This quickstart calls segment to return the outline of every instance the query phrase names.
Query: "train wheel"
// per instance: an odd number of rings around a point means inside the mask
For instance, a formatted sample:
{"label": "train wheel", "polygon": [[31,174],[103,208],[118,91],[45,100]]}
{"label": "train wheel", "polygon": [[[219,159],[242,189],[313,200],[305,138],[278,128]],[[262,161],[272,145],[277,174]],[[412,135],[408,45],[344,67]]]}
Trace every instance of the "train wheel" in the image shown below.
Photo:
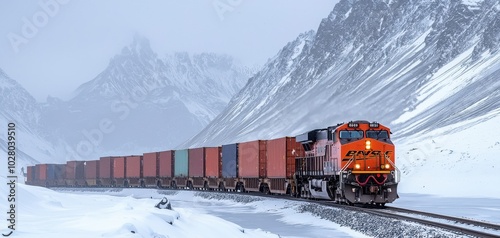
{"label": "train wheel", "polygon": [[209,187],[209,186],[207,182],[205,182],[204,185],[204,190],[210,190]]}

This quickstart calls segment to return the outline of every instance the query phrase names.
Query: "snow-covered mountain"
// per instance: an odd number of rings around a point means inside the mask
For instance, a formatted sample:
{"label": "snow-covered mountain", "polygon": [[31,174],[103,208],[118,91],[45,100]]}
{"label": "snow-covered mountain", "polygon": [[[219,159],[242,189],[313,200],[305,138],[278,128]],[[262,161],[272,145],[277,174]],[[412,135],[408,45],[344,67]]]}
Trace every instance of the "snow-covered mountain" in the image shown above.
{"label": "snow-covered mountain", "polygon": [[123,48],[122,52],[111,59],[107,68],[94,79],[80,86],[72,99],[66,102],[53,98],[49,98],[43,108],[42,124],[47,128],[51,128],[59,138],[51,138],[69,143],[68,154],[75,159],[88,159],[107,154],[129,154],[155,150],[170,149],[196,134],[223,110],[232,96],[238,92],[252,73],[229,56],[207,53],[199,54],[177,53],[160,57],[151,48],[147,39],[136,36],[132,44]]}
{"label": "snow-covered mountain", "polygon": [[221,144],[253,138],[268,138],[286,135],[294,135],[312,129],[354,119],[369,119],[391,124],[400,137],[431,130],[489,113],[499,108],[500,69],[499,60],[500,17],[498,1],[381,1],[346,1],[339,2],[329,16],[322,21],[316,33],[310,32],[301,35],[294,41],[288,44],[257,73],[231,102],[224,112],[201,133],[185,145],[196,146],[206,143]]}
{"label": "snow-covered mountain", "polygon": [[[0,150],[4,156],[7,150],[7,129],[9,123],[15,123],[15,129],[16,161],[17,172],[20,173],[22,172],[21,168],[39,161],[47,161],[51,160],[55,162],[59,160],[52,158],[52,155],[56,154],[56,148],[45,138],[46,132],[38,125],[42,114],[40,106],[28,91],[26,91],[22,86],[12,79],[0,68],[0,125],[5,134],[0,137]],[[6,170],[1,170],[0,175],[5,175]],[[4,162],[7,163],[7,157]]]}
{"label": "snow-covered mountain", "polygon": [[40,117],[40,108],[35,99],[20,85],[16,81],[12,79],[0,68],[0,102],[2,110],[0,110],[0,117],[15,122],[19,121],[20,126],[28,130],[36,129],[35,125],[36,125]]}
{"label": "snow-covered mountain", "polygon": [[[498,172],[499,162],[492,162],[478,170],[462,169],[449,169],[450,160],[460,164],[459,168],[473,168],[476,163],[484,160],[483,156],[500,152],[498,131],[486,135],[493,136],[487,145],[480,144],[485,140],[476,140],[487,134],[473,126],[491,122],[500,115],[500,2],[491,0],[442,1],[372,0],[341,0],[327,18],[323,19],[316,32],[304,33],[281,49],[279,53],[264,66],[231,101],[228,107],[199,134],[184,143],[181,147],[195,147],[221,144],[258,139],[267,139],[288,135],[293,136],[311,129],[321,128],[350,120],[365,119],[379,122],[391,126],[398,149],[399,166],[404,170],[406,184],[420,184],[427,188],[426,192],[433,193],[443,192],[441,185],[430,179],[424,185],[418,171],[437,171],[428,169],[432,166],[440,168],[441,177],[447,178],[456,172],[469,171],[469,177]],[[438,155],[443,151],[461,151],[452,156],[432,157]],[[469,184],[454,184],[452,189],[476,185],[469,178]],[[467,150],[456,144],[457,138],[467,141]],[[432,138],[439,138],[441,145],[433,145]],[[496,152],[484,154],[483,148],[488,148]],[[405,191],[412,192],[416,188],[407,186]],[[487,192],[485,196],[492,196],[497,193]],[[414,153],[424,150],[417,157]],[[435,164],[426,162],[434,159]],[[461,157],[460,153],[470,153]]]}

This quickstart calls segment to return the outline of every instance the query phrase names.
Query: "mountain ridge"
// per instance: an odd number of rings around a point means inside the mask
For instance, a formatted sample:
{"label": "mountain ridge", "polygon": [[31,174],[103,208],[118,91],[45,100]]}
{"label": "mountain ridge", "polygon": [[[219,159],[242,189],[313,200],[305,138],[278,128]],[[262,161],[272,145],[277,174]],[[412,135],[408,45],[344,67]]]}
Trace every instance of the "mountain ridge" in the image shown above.
{"label": "mountain ridge", "polygon": [[59,162],[69,160],[81,160],[96,159],[100,156],[118,154],[134,154],[150,151],[170,149],[199,131],[223,109],[230,99],[244,84],[252,72],[230,56],[212,53],[190,54],[183,52],[177,52],[160,57],[150,47],[149,42],[145,37],[136,36],[131,44],[124,47],[121,53],[111,58],[107,67],[93,79],[83,84],[76,90],[72,98],[65,100],[49,96],[46,102],[40,104],[20,85],[0,69],[0,86],[2,109],[0,113],[1,120],[14,119],[25,139],[39,145],[31,145],[32,149],[24,154],[34,154],[27,160],[38,162]]}
{"label": "mountain ridge", "polygon": [[[442,127],[469,117],[481,116],[481,112],[485,112],[498,106],[498,95],[493,91],[499,87],[495,75],[499,74],[498,67],[499,24],[499,3],[494,1],[479,1],[474,7],[455,1],[351,1],[341,0],[328,17],[322,20],[311,42],[300,55],[295,68],[278,72],[270,68],[285,68],[287,58],[281,55],[284,51],[291,52],[293,47],[287,45],[250,80],[255,85],[268,85],[272,83],[287,82],[272,89],[265,87],[245,88],[235,97],[226,110],[198,135],[180,146],[194,147],[212,144],[222,144],[255,139],[268,139],[285,135],[293,136],[307,130],[324,127],[343,121],[368,118],[391,125],[398,133],[396,137],[402,137]],[[460,91],[450,93],[450,98],[437,98],[432,102],[420,96],[427,87],[440,83],[444,86],[452,85]],[[482,99],[486,100],[476,112],[449,118],[444,115],[464,110]],[[431,110],[421,110],[408,121],[397,120],[404,114],[431,105]],[[466,93],[480,90],[481,83],[493,85],[490,89],[475,95]],[[465,99],[463,104],[456,105],[452,102],[456,97]],[[450,73],[457,78],[455,85],[450,83]],[[426,121],[420,120],[430,117],[434,119]],[[489,68],[480,75],[476,73]],[[256,108],[260,113],[253,113]],[[246,113],[240,108],[246,108]]]}

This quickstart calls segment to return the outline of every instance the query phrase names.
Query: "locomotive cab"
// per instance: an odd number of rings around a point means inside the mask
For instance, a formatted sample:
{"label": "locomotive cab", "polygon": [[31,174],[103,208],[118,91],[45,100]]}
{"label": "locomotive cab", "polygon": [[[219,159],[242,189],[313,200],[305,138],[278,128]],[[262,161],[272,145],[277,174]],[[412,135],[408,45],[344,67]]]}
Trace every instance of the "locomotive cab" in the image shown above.
{"label": "locomotive cab", "polygon": [[333,199],[337,201],[350,204],[357,203],[365,203],[383,204],[394,201],[397,197],[397,185],[399,178],[399,171],[395,164],[394,145],[390,139],[390,129],[376,122],[360,121],[354,121],[323,129],[319,129],[297,136],[297,141],[303,144],[307,156],[296,159],[296,174],[297,184],[302,184],[299,196],[328,199]]}

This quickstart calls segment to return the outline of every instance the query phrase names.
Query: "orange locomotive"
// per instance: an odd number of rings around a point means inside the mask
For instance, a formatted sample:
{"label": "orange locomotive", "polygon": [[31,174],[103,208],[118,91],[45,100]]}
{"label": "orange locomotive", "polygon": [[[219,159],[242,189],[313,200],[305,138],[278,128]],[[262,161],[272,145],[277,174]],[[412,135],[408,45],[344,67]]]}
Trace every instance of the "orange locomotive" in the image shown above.
{"label": "orange locomotive", "polygon": [[323,129],[314,130],[300,135],[295,138],[301,143],[306,151],[305,156],[296,158],[296,172],[294,176],[294,192],[296,196],[326,199],[331,199],[341,203],[353,204],[358,203],[383,205],[392,202],[398,198],[397,191],[397,185],[399,181],[399,171],[395,165],[395,148],[390,139],[390,129],[376,122],[360,121],[346,123]]}

